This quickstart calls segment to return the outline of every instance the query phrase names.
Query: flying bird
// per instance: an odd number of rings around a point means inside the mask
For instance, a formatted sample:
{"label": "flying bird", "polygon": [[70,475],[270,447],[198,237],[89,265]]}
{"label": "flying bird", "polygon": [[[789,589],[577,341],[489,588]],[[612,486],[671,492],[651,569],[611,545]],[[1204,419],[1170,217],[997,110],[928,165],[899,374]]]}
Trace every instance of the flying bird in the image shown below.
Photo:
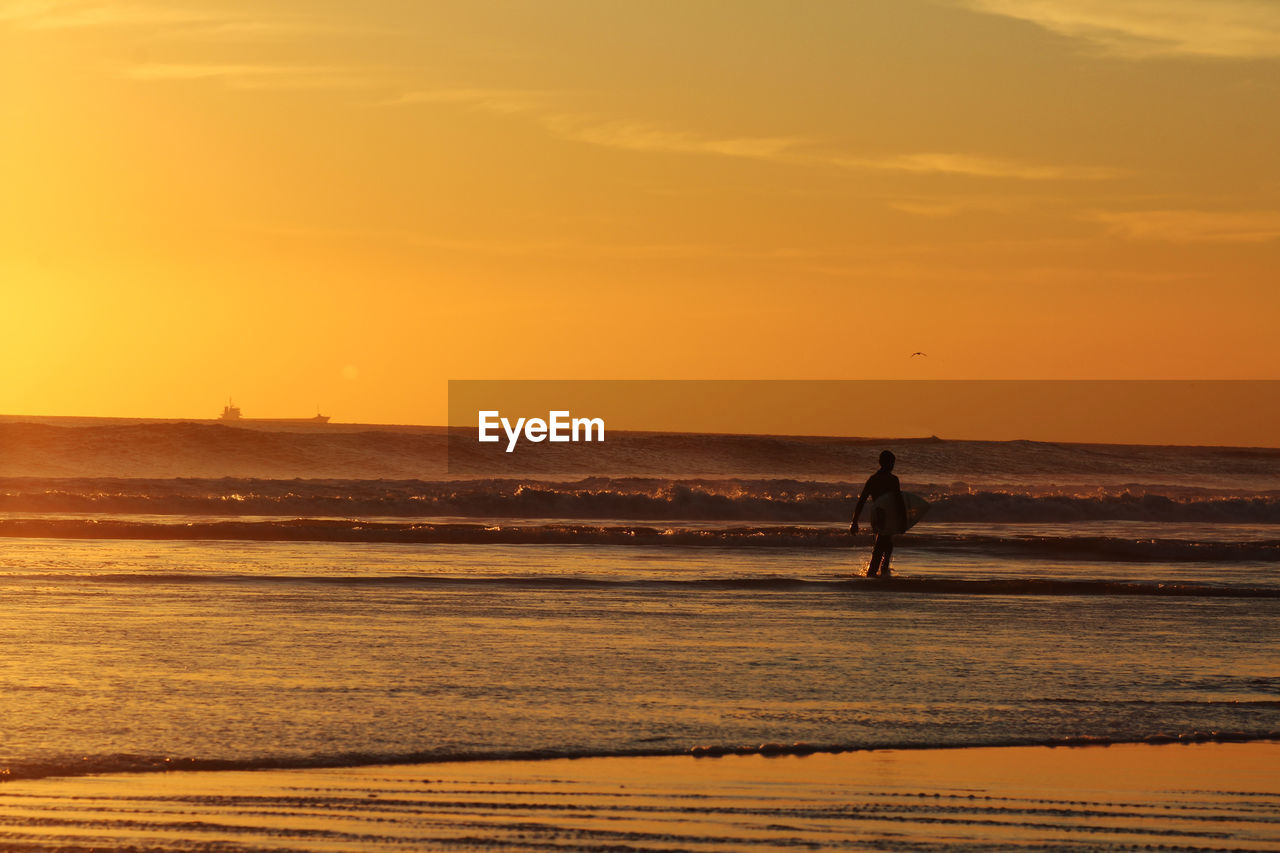
{"label": "flying bird", "polygon": [[912,353],[910,357],[921,356],[927,357],[927,353],[917,351],[917,352]]}

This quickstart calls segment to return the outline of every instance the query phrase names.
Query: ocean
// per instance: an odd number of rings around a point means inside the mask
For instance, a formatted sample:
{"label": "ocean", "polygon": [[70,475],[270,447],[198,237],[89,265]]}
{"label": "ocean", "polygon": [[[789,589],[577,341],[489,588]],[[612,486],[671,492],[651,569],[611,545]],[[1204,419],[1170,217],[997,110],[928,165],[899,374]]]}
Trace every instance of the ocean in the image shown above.
{"label": "ocean", "polygon": [[[515,477],[468,476],[446,466],[439,431],[394,428],[270,431],[201,424],[86,425],[0,424],[0,727],[0,772],[12,779],[123,771],[324,767],[567,756],[797,754],[890,748],[1248,741],[1280,737],[1280,450],[955,441],[671,435],[633,435],[594,468]],[[863,578],[871,540],[847,534],[853,502],[880,449],[894,449],[904,487],[933,503],[927,518],[897,542],[892,581]]]}

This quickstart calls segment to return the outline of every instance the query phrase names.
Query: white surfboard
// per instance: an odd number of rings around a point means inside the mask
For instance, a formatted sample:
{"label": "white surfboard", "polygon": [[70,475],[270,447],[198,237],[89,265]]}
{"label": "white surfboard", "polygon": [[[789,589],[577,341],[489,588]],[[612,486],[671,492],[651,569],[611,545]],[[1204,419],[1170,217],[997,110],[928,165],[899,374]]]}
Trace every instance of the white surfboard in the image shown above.
{"label": "white surfboard", "polygon": [[868,503],[866,507],[870,510],[869,524],[874,532],[894,535],[904,532],[916,524],[927,512],[930,506],[929,502],[914,493],[901,492],[906,511],[906,520],[901,519],[895,493],[887,493]]}

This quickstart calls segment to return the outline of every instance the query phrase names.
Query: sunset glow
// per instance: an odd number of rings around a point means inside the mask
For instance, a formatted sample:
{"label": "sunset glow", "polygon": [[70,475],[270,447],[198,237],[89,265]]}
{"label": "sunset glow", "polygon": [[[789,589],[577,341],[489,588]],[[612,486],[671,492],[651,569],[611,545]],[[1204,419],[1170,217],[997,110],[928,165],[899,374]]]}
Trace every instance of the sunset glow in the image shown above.
{"label": "sunset glow", "polygon": [[1142,3],[1083,0],[823,3],[374,2],[12,2],[0,6],[4,117],[0,266],[5,288],[0,413],[212,417],[229,393],[255,415],[312,415],[317,406],[340,421],[442,423],[448,378],[1276,378],[1280,219],[1280,110],[1280,14],[1270,2],[1167,3],[1153,16]]}
{"label": "sunset glow", "polygon": [[174,853],[486,850],[1075,850],[1280,849],[1280,428],[1280,0],[0,0],[0,849]]}

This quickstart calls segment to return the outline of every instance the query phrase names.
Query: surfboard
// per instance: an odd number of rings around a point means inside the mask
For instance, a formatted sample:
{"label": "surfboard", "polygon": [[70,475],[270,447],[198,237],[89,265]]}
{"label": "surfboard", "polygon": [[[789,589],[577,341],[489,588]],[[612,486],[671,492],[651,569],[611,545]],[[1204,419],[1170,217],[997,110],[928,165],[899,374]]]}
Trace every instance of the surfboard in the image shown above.
{"label": "surfboard", "polygon": [[873,531],[893,535],[904,532],[916,524],[927,512],[930,506],[929,502],[914,493],[901,492],[907,515],[905,522],[901,520],[895,493],[886,493],[867,505],[870,510],[869,523]]}

